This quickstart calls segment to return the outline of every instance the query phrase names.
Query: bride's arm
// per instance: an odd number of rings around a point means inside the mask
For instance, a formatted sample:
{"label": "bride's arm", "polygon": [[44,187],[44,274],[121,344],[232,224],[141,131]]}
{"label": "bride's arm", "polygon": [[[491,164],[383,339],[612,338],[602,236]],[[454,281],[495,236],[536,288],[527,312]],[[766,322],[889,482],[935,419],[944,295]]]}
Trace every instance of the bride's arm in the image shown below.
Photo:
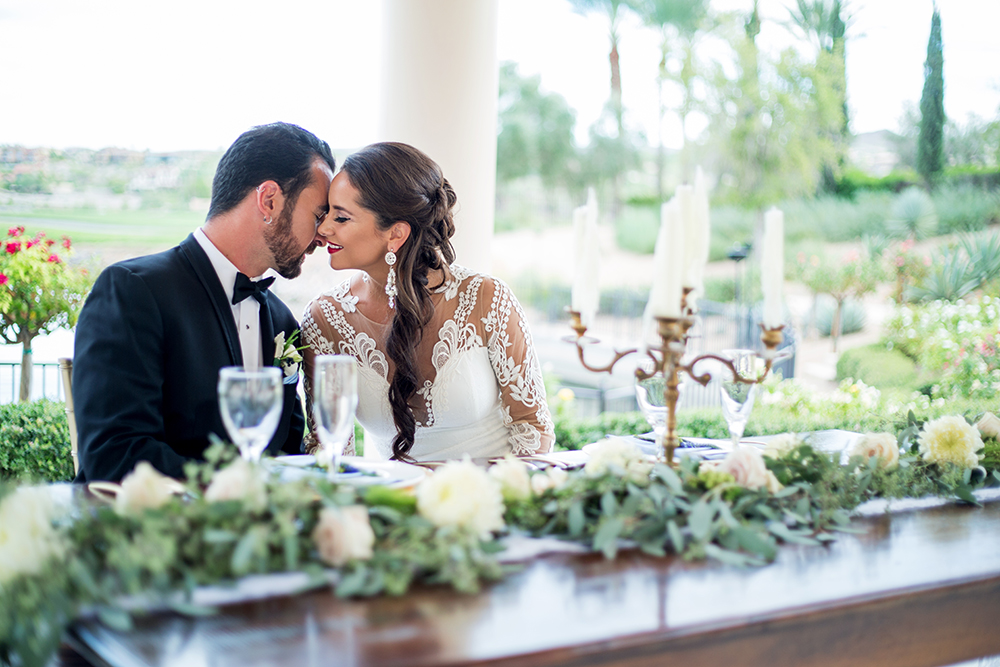
{"label": "bride's arm", "polygon": [[508,286],[498,279],[485,280],[482,293],[486,314],[483,320],[490,360],[500,386],[505,422],[508,428],[510,445],[515,456],[546,452],[552,448],[555,439],[553,425],[546,401],[544,384],[539,362],[535,352],[523,310]]}

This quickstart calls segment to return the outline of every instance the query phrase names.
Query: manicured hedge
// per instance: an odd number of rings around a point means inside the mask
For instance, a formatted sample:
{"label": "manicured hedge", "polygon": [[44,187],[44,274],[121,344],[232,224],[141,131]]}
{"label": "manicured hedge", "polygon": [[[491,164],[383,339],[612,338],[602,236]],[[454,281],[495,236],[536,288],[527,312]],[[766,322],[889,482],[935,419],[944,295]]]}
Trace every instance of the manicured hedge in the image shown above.
{"label": "manicured hedge", "polygon": [[0,405],[0,479],[14,479],[45,482],[72,481],[74,474],[69,433],[64,404],[46,400]]}
{"label": "manicured hedge", "polygon": [[849,378],[863,381],[868,385],[880,388],[895,388],[903,390],[915,390],[918,385],[918,372],[914,361],[898,350],[888,349],[884,343],[877,343],[872,345],[849,349],[844,351],[837,363],[837,380]]}

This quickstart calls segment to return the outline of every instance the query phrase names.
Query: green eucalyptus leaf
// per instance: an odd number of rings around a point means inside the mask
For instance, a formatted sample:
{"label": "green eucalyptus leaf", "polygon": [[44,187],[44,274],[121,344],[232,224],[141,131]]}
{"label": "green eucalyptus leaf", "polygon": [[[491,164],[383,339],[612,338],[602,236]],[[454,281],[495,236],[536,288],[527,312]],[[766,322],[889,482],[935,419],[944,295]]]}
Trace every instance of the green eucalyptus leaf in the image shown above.
{"label": "green eucalyptus leaf", "polygon": [[707,556],[729,565],[740,567],[744,567],[761,563],[761,561],[741,553],[721,548],[713,544],[709,543],[704,545],[704,549]]}
{"label": "green eucalyptus leaf", "polygon": [[690,512],[688,518],[688,524],[695,539],[699,541],[705,541],[710,537],[713,514],[713,510],[703,499],[695,503]]}
{"label": "green eucalyptus leaf", "polygon": [[676,522],[672,519],[667,521],[667,533],[675,552],[679,554],[684,552],[684,539],[681,531]]}
{"label": "green eucalyptus leaf", "polygon": [[758,556],[767,561],[773,560],[777,554],[777,544],[764,532],[760,532],[744,526],[739,526],[731,531],[741,548]]}
{"label": "green eucalyptus leaf", "polygon": [[789,528],[781,522],[772,522],[768,524],[768,530],[773,534],[784,541],[794,543],[809,545],[816,545],[820,543],[817,540],[810,536],[807,531],[797,531]]}
{"label": "green eucalyptus leaf", "polygon": [[594,536],[593,545],[594,549],[603,552],[606,558],[613,559],[616,554],[618,546],[618,538],[624,526],[623,518],[617,517],[602,519]]}
{"label": "green eucalyptus leaf", "polygon": [[567,516],[568,530],[571,537],[579,537],[583,532],[585,521],[585,517],[582,499],[577,498],[573,501],[568,510]]}
{"label": "green eucalyptus leaf", "polygon": [[607,490],[601,497],[601,511],[604,516],[608,517],[612,516],[618,512],[618,503],[613,491]]}
{"label": "green eucalyptus leaf", "polygon": [[103,606],[97,609],[97,616],[101,623],[111,629],[121,632],[131,632],[133,628],[132,616],[126,611],[117,607]]}

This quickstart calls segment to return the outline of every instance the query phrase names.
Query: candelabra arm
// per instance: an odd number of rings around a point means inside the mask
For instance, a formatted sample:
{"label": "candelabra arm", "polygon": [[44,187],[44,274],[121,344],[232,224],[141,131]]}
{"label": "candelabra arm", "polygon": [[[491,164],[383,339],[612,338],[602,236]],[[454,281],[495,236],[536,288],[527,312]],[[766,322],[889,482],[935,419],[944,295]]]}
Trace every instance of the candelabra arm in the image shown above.
{"label": "candelabra arm", "polygon": [[[580,313],[575,311],[570,310],[569,313],[571,317],[571,327],[576,334],[575,338],[568,339],[577,347],[578,357],[580,362],[583,367],[589,371],[597,373],[606,372],[610,374],[618,361],[625,357],[638,351],[637,348],[621,351],[615,351],[612,361],[604,366],[592,366],[586,362],[584,348],[585,340],[585,335],[587,328],[582,322]],[[596,339],[591,339],[591,342],[597,342]]]}

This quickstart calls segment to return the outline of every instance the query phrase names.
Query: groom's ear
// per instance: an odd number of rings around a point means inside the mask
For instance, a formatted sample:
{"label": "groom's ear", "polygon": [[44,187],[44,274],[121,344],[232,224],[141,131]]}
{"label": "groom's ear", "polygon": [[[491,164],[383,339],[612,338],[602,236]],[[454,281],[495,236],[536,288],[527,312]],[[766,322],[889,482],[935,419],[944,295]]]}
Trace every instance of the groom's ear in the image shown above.
{"label": "groom's ear", "polygon": [[409,238],[411,230],[409,223],[404,221],[396,221],[389,230],[389,241],[394,244],[395,247],[401,247]]}
{"label": "groom's ear", "polygon": [[268,219],[273,220],[281,213],[284,199],[282,191],[275,181],[271,180],[261,183],[252,194],[255,196],[257,208],[261,216]]}

